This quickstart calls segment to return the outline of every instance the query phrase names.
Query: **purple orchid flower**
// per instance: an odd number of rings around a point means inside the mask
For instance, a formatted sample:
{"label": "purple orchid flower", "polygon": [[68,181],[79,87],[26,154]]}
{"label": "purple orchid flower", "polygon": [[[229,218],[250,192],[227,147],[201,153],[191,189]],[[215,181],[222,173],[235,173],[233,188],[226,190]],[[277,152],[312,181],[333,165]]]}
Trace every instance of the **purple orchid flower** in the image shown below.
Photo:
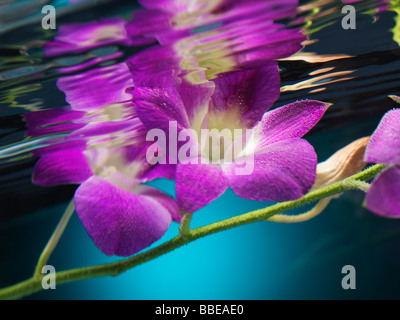
{"label": "purple orchid flower", "polygon": [[33,176],[33,182],[38,185],[45,186],[52,186],[64,184],[80,184],[75,193],[74,198],[76,212],[89,235],[98,248],[107,255],[129,256],[149,246],[160,238],[167,230],[172,220],[180,222],[181,216],[175,200],[166,194],[155,188],[140,183],[162,176],[168,175],[169,167],[150,167],[143,155],[143,147],[137,148],[130,146],[121,148],[108,148],[86,149],[81,147],[65,148],[46,153],[40,158],[35,166]]}
{"label": "purple orchid flower", "polygon": [[[227,129],[231,131],[238,129],[252,129],[254,138],[251,143],[246,143],[243,150],[232,163],[223,163],[224,156],[214,160],[212,152],[199,153],[191,156],[193,161],[183,163],[178,161],[176,172],[176,195],[178,204],[182,211],[188,213],[196,211],[220,196],[229,186],[238,195],[243,198],[262,201],[279,201],[292,200],[303,196],[314,184],[317,159],[313,147],[305,140],[301,139],[319,120],[327,109],[328,104],[317,101],[301,101],[267,112],[279,95],[279,76],[276,62],[272,61],[263,68],[226,73],[214,80],[215,88],[186,84],[171,88],[158,88],[140,87],[135,89],[134,94],[137,114],[148,129],[160,129],[165,132],[169,130],[171,123],[175,123],[177,134],[186,129],[191,129],[198,134],[201,129]],[[250,163],[254,170],[245,176],[236,174],[244,162]],[[244,137],[239,136],[225,151],[233,146]],[[196,150],[204,150],[204,145],[199,141]],[[209,162],[201,160],[208,156]]]}
{"label": "purple orchid flower", "polygon": [[367,208],[379,216],[388,217],[400,217],[400,109],[395,109],[386,113],[372,136],[366,150],[364,161],[371,163],[378,163],[388,165],[373,181],[370,188],[367,193],[366,200],[366,204]]}
{"label": "purple orchid flower", "polygon": [[[34,168],[33,181],[36,185],[49,186],[65,184],[80,184],[75,193],[74,199],[76,211],[89,235],[102,252],[109,255],[129,256],[147,247],[160,238],[168,228],[172,220],[179,222],[181,217],[175,199],[152,187],[146,186],[141,183],[161,177],[173,179],[175,174],[175,167],[167,165],[152,166],[146,161],[145,154],[148,144],[145,140],[146,130],[141,122],[137,117],[127,88],[133,84],[125,63],[112,66],[88,71],[82,74],[65,77],[59,80],[58,84],[65,92],[70,106],[24,114],[24,118],[28,127],[27,135],[34,137],[51,137],[55,134],[64,134],[64,138],[52,138],[46,142],[49,146],[34,150],[34,156],[41,156]],[[98,90],[105,87],[109,90]]]}
{"label": "purple orchid flower", "polygon": [[57,85],[63,90],[70,105],[66,107],[27,113],[24,118],[28,127],[27,135],[34,137],[50,137],[64,133],[64,138],[54,138],[46,141],[48,146],[34,150],[34,156],[41,156],[34,168],[33,181],[36,185],[49,186],[65,184],[80,184],[75,193],[74,199],[76,211],[93,242],[107,255],[129,256],[147,247],[160,238],[168,228],[172,220],[179,222],[181,218],[176,202],[173,198],[154,188],[141,183],[162,177],[172,179],[175,175],[175,166],[163,165],[152,166],[146,161],[145,152],[149,144],[145,140],[146,131],[141,121],[137,118],[129,89],[133,84],[127,67],[124,63],[92,70],[76,75],[61,78]]}
{"label": "purple orchid flower", "polygon": [[[28,128],[27,135],[33,137],[49,137],[48,146],[34,150],[34,156],[41,156],[34,168],[33,181],[36,185],[49,186],[65,184],[79,184],[74,197],[76,212],[93,241],[105,254],[125,256],[131,255],[150,245],[161,237],[168,228],[172,220],[179,222],[181,218],[176,202],[173,198],[154,188],[141,183],[161,177],[173,179],[175,174],[175,166],[163,165],[152,166],[146,161],[145,152],[149,144],[145,140],[146,131],[141,121],[137,118],[129,89],[132,85],[129,68],[123,63],[87,71],[83,73],[61,78],[58,82],[59,88],[63,90],[70,105],[66,107],[28,113],[23,116]],[[64,138],[50,137],[64,133]]]}
{"label": "purple orchid flower", "polygon": [[[135,114],[131,97],[125,90],[131,85],[130,72],[124,73],[124,64],[88,71],[83,74],[66,77],[59,80],[59,87],[63,88],[71,105],[67,107],[28,113],[23,116],[29,129],[26,134],[35,137],[50,137],[49,146],[34,150],[34,156],[41,156],[34,168],[33,181],[36,185],[49,186],[65,184],[80,184],[75,193],[74,200],[77,213],[92,240],[105,254],[125,256],[131,255],[150,245],[161,237],[168,228],[172,220],[179,222],[181,217],[175,199],[162,192],[141,183],[161,177],[173,179],[175,174],[175,166],[163,165],[152,166],[146,161],[145,152],[149,144],[145,140],[146,130]],[[64,138],[50,138],[55,134],[64,134]],[[108,89],[99,91],[98,87]]]}

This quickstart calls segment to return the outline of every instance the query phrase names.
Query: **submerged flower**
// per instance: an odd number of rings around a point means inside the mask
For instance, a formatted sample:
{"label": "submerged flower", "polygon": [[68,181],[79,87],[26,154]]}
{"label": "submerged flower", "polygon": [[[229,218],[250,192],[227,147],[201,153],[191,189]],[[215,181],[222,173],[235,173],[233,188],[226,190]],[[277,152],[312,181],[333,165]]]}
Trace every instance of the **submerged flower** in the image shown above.
{"label": "submerged flower", "polygon": [[[154,88],[136,88],[134,97],[138,116],[148,129],[160,129],[167,133],[171,123],[175,123],[178,136],[180,132],[190,128],[200,136],[201,129],[217,130],[223,139],[224,129],[231,133],[232,140],[225,145],[209,145],[207,140],[197,142],[198,146],[193,149],[201,151],[191,156],[193,161],[178,162],[176,172],[176,197],[181,210],[187,213],[196,211],[221,195],[229,187],[242,198],[264,201],[283,201],[301,198],[314,184],[317,159],[313,147],[305,140],[301,139],[319,120],[330,105],[317,101],[299,101],[267,112],[279,95],[279,77],[276,62],[271,62],[264,67],[252,70],[225,73],[213,81],[216,88],[209,88],[205,90],[203,86],[180,86],[166,89]],[[224,161],[225,152],[233,148],[238,140],[243,141],[243,136],[235,136],[236,129],[251,129],[251,139],[245,139],[245,146],[238,152],[234,152],[233,161]],[[237,174],[248,163],[253,170],[244,174]],[[216,153],[215,149],[222,151]]]}
{"label": "submerged flower", "polygon": [[86,230],[98,248],[107,255],[129,256],[147,247],[160,238],[167,230],[172,220],[180,221],[180,216],[178,208],[173,198],[153,187],[143,185],[140,183],[159,176],[168,175],[169,168],[164,167],[150,168],[143,156],[143,150],[131,147],[121,148],[110,148],[88,149],[78,148],[65,148],[44,154],[38,161],[34,169],[33,178],[33,183],[44,186],[51,186],[63,184],[80,184],[75,193],[74,198],[76,211]]}
{"label": "submerged flower", "polygon": [[108,255],[128,256],[146,248],[161,237],[169,227],[171,220],[180,221],[180,214],[175,200],[171,197],[155,188],[141,184],[158,177],[174,178],[174,166],[162,165],[151,166],[146,160],[145,153],[148,144],[145,140],[146,129],[136,116],[129,88],[133,85],[126,63],[112,65],[61,78],[58,82],[59,88],[63,90],[70,105],[66,107],[27,113],[24,118],[28,127],[27,135],[34,137],[44,137],[48,146],[34,150],[34,156],[41,156],[34,168],[33,181],[37,185],[48,186],[67,184],[80,184],[74,195],[75,209],[89,235],[97,246]]}
{"label": "submerged flower", "polygon": [[366,200],[366,205],[368,209],[378,215],[386,217],[400,217],[400,109],[395,109],[386,113],[372,136],[366,150],[365,157],[365,162],[385,164],[389,166],[381,172],[373,181],[370,188],[367,193]]}
{"label": "submerged flower", "polygon": [[94,242],[105,254],[125,256],[131,255],[147,247],[160,238],[168,228],[172,220],[180,221],[180,214],[175,200],[171,197],[155,188],[141,184],[158,177],[174,178],[174,167],[166,165],[151,166],[146,160],[145,153],[148,144],[145,140],[145,128],[136,116],[128,89],[132,81],[124,63],[88,71],[82,74],[61,78],[58,82],[59,87],[63,89],[70,104],[68,107],[40,111],[25,114],[24,118],[29,129],[27,134],[36,137],[47,137],[48,146],[33,151],[35,156],[41,156],[34,167],[33,182],[38,185],[47,186],[66,184],[80,184],[75,193],[74,198],[76,211],[86,230]]}

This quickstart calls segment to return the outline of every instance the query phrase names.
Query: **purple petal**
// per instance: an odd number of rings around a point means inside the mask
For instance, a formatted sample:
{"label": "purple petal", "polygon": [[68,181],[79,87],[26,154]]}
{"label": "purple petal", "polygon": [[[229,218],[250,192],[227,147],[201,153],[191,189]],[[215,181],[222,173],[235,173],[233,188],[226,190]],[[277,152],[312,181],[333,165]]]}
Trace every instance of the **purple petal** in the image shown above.
{"label": "purple petal", "polygon": [[137,10],[133,12],[132,17],[132,21],[127,23],[125,28],[127,33],[129,37],[138,43],[141,42],[144,44],[148,43],[155,42],[159,35],[168,32],[172,29],[172,21],[174,16],[172,13],[164,11],[160,9],[155,8],[154,10],[152,9]]}
{"label": "purple petal", "polygon": [[279,96],[280,90],[280,78],[276,61],[271,61],[261,68],[250,70],[233,72],[227,73],[214,80],[215,84],[215,91],[211,99],[210,108],[209,121],[217,121],[222,124],[225,118],[229,118],[229,114],[236,114],[240,117],[239,121],[242,123],[242,127],[252,128],[256,122],[260,121],[262,116],[272,105]]}
{"label": "purple petal", "polygon": [[189,164],[178,164],[176,174],[176,194],[178,205],[183,213],[193,213],[211,202],[224,193],[228,186],[228,183],[220,166],[212,164],[202,164],[201,161],[207,161],[199,158],[197,164],[187,163]]}
{"label": "purple petal", "polygon": [[388,168],[383,171],[374,179],[368,192],[366,198],[366,204],[367,208],[376,214],[380,216],[387,217],[400,218],[400,166],[393,166]]}
{"label": "purple petal", "polygon": [[[170,163],[176,163],[177,150],[187,141],[178,141],[178,136],[181,131],[185,129],[193,129],[198,133],[203,124],[207,114],[209,99],[214,88],[206,84],[203,86],[200,85],[196,86],[185,85],[181,87],[173,88],[172,87],[162,88],[155,87],[151,88],[143,87],[135,88],[134,95],[134,100],[136,104],[136,111],[138,116],[148,130],[152,129],[157,130],[157,137],[162,134],[165,139],[164,150],[166,154],[173,162]],[[159,147],[163,148],[163,144]]]}
{"label": "purple petal", "polygon": [[255,18],[237,20],[233,23],[219,27],[214,30],[203,32],[200,36],[195,35],[185,41],[189,44],[191,38],[192,45],[196,45],[195,50],[199,52],[198,56],[199,64],[209,69],[207,72],[209,79],[215,78],[215,74],[223,73],[232,70],[238,70],[249,68],[261,67],[273,60],[287,57],[297,52],[303,47],[302,42],[307,38],[300,31],[295,29],[285,30],[283,25],[275,24],[271,20],[258,16]]}
{"label": "purple petal", "polygon": [[299,51],[304,46],[300,43],[307,38],[302,34],[295,30],[282,30],[277,32],[272,36],[264,36],[264,40],[262,37],[255,37],[251,35],[244,36],[237,39],[238,43],[240,40],[241,44],[237,49],[239,52],[234,54],[235,58],[237,64],[243,67],[260,67],[267,61],[273,59],[280,59],[288,57]]}
{"label": "purple petal", "polygon": [[146,160],[146,151],[147,145],[137,144],[130,144],[124,147],[119,146],[99,147],[91,148],[85,151],[85,154],[92,166],[93,170],[100,174],[105,175],[108,177],[114,173],[116,174],[113,180],[114,184],[122,188],[125,188],[118,183],[118,179],[122,178],[121,180],[123,184],[131,185],[131,182],[124,182],[125,178],[130,179],[136,179],[136,185],[140,183],[140,181],[147,181],[146,176],[147,171],[152,167]]}
{"label": "purple petal", "polygon": [[209,109],[209,105],[211,97],[214,91],[214,82],[206,82],[203,84],[192,85],[186,84],[182,85],[177,88],[180,97],[183,103],[187,117],[189,121],[190,128],[194,129],[196,132],[200,132]]}
{"label": "purple petal", "polygon": [[113,53],[99,56],[98,57],[90,58],[92,55],[85,56],[81,56],[81,61],[85,62],[79,63],[80,61],[74,62],[77,64],[72,64],[71,61],[67,60],[67,63],[63,63],[62,57],[60,60],[56,60],[55,64],[68,65],[60,68],[57,68],[56,71],[63,74],[74,73],[81,70],[86,69],[92,66],[97,64],[104,63],[107,61],[121,57],[123,53],[118,51]]}
{"label": "purple petal", "polygon": [[172,217],[173,221],[178,222],[180,222],[182,218],[181,214],[175,199],[161,191],[153,187],[142,185],[141,185],[137,187],[135,191],[141,195],[147,196],[152,198],[158,201],[161,205],[165,207],[168,211]]}
{"label": "purple petal", "polygon": [[288,0],[250,1],[224,0],[225,10],[220,10],[220,13],[216,19],[221,22],[227,22],[231,21],[236,22],[241,20],[245,20],[250,17],[259,17],[263,20],[276,20],[291,16],[297,12],[298,0]]}
{"label": "purple petal", "polygon": [[32,153],[34,157],[40,157],[44,155],[49,153],[58,151],[69,150],[77,148],[81,150],[85,150],[86,148],[86,141],[82,140],[69,140],[65,137],[60,139],[56,139],[52,138],[53,139],[46,140],[43,147],[39,147],[36,149],[32,150]]}
{"label": "purple petal", "polygon": [[173,180],[175,180],[176,166],[176,164],[170,164],[168,160],[166,162],[168,163],[164,164],[156,164],[141,177],[144,181],[150,181],[159,178],[163,178]]}
{"label": "purple petal", "polygon": [[157,88],[139,87],[134,89],[134,94],[133,98],[136,104],[136,113],[147,129],[162,129],[167,134],[169,131],[169,123],[173,121],[177,121],[178,127],[189,128],[189,120],[186,113],[185,107],[178,92],[175,88]]}
{"label": "purple petal", "polygon": [[173,46],[153,46],[136,54],[126,62],[131,74],[135,87],[167,87],[176,86],[180,84],[182,80],[178,76],[182,69],[181,64],[182,57],[177,54]]}
{"label": "purple petal", "polygon": [[89,235],[99,249],[107,255],[130,256],[149,246],[156,241],[161,238],[168,228],[171,222],[171,216],[166,208],[155,199],[150,196],[138,195],[119,188],[99,177],[92,177],[84,183],[77,189],[74,199],[76,211],[84,226]]}
{"label": "purple petal", "polygon": [[135,87],[175,87],[185,85],[189,86],[194,85],[200,85],[206,88],[214,85],[208,82],[206,78],[205,68],[200,66],[195,56],[185,52],[193,46],[189,42],[188,46],[184,46],[183,51],[178,51],[179,46],[173,45],[154,46],[140,52],[127,60],[127,64],[131,73]]}
{"label": "purple petal", "polygon": [[306,194],[310,189],[315,181],[316,173],[317,158],[314,149],[306,140],[296,138],[282,141],[268,145],[262,152],[242,159],[236,159],[242,161],[248,168],[246,174],[238,174],[238,170],[244,166],[236,163],[228,164],[224,166],[224,172],[228,178],[229,184],[233,191],[242,198],[261,201],[287,201],[297,199]]}
{"label": "purple petal", "polygon": [[[170,121],[176,121],[185,128],[199,129],[206,115],[210,98],[214,90],[214,83],[207,80],[205,76],[204,68],[199,68],[195,63],[186,69],[183,69],[181,61],[182,59],[175,51],[172,46],[158,46],[151,48],[136,55],[127,62],[133,78],[135,87],[133,98],[137,105],[137,112],[139,117],[148,128],[161,128],[157,125],[153,126],[154,121],[159,122],[161,114],[165,114],[161,117]],[[163,126],[166,126],[165,120]]]}
{"label": "purple petal", "polygon": [[364,160],[367,162],[386,164],[400,164],[400,109],[396,109],[388,112],[384,115],[375,131],[372,135],[369,143],[367,147]]}
{"label": "purple petal", "polygon": [[270,111],[265,114],[262,119],[254,128],[257,150],[275,142],[293,138],[297,138],[301,137],[309,131],[321,118],[329,106],[329,104],[313,100],[305,100],[289,104],[279,108]]}
{"label": "purple petal", "polygon": [[66,100],[70,105],[73,110],[92,111],[109,104],[119,102],[130,100],[132,96],[126,90],[134,85],[128,68],[125,63],[121,63],[110,66],[94,69],[75,75],[64,77],[58,80],[57,85],[66,95]]}
{"label": "purple petal", "polygon": [[70,132],[76,130],[85,126],[87,124],[81,123],[74,123],[73,120],[79,120],[84,116],[85,112],[77,111],[73,110],[68,106],[64,107],[39,111],[27,113],[22,116],[28,129],[25,135],[35,137],[55,133]]}
{"label": "purple petal", "polygon": [[174,13],[185,12],[195,12],[201,10],[205,10],[210,11],[225,1],[224,0],[212,1],[188,1],[166,0],[139,0],[139,3],[143,6],[149,9],[162,9],[166,11]]}
{"label": "purple petal", "polygon": [[121,134],[125,132],[136,133],[137,136],[145,132],[142,124],[139,119],[135,118],[130,120],[110,122],[90,122],[84,127],[80,128],[69,134],[69,138],[86,138],[98,136],[111,135]]}
{"label": "purple petal", "polygon": [[79,184],[90,178],[93,174],[88,161],[83,152],[83,148],[66,148],[45,154],[37,161],[33,171],[33,182],[38,185],[45,186],[52,186],[66,184]]}

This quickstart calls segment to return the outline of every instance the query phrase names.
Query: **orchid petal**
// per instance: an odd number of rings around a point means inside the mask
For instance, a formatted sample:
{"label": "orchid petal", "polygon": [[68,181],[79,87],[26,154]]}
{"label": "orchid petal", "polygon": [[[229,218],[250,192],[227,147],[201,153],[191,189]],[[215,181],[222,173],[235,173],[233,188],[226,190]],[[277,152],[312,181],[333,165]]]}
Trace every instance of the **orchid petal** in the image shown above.
{"label": "orchid petal", "polygon": [[365,161],[373,163],[390,164],[400,164],[400,109],[396,109],[386,113],[381,120],[377,128],[371,137],[365,153]]}
{"label": "orchid petal", "polygon": [[275,142],[286,140],[286,139],[299,138],[308,132],[320,119],[328,108],[329,104],[313,100],[305,100],[292,103],[265,113],[261,121],[254,127],[256,150],[259,150],[266,146]]}
{"label": "orchid petal", "polygon": [[87,146],[86,145],[86,141],[82,140],[83,139],[77,140],[68,140],[65,136],[64,138],[58,139],[57,138],[53,139],[46,140],[44,144],[45,146],[40,147],[39,148],[40,144],[37,149],[32,150],[32,155],[35,157],[40,157],[47,154],[54,152],[56,152],[66,150],[76,149],[85,150]]}
{"label": "orchid petal", "polygon": [[183,58],[177,54],[172,45],[168,46],[153,46],[138,53],[129,59],[126,62],[132,77],[135,87],[161,87],[159,88],[175,86],[180,84],[182,80],[179,76],[182,69],[181,65],[180,65]]}
{"label": "orchid petal", "polygon": [[179,164],[177,165],[176,178],[176,195],[178,204],[181,210],[185,213],[193,213],[211,202],[224,193],[228,186],[228,183],[220,166],[213,164],[209,164],[206,159],[198,158],[197,163]]}
{"label": "orchid petal", "polygon": [[92,177],[80,186],[77,190],[75,194],[74,200],[77,213],[90,237],[101,251],[108,255],[130,256],[149,246],[156,241],[161,238],[168,228],[171,222],[171,216],[166,208],[156,200],[150,196],[134,194],[125,190],[119,188],[99,177]]}
{"label": "orchid petal", "polygon": [[72,121],[79,120],[84,116],[85,112],[72,110],[70,106],[63,107],[57,108],[26,113],[22,116],[28,128],[26,135],[29,136],[34,137],[56,133],[70,132],[76,130],[85,126],[85,123],[76,123]]}
{"label": "orchid petal", "polygon": [[200,10],[205,10],[210,11],[212,9],[225,2],[225,0],[211,1],[190,1],[168,0],[139,0],[139,3],[143,6],[149,9],[163,9],[169,12],[175,13],[184,12],[196,12]]}
{"label": "orchid petal", "polygon": [[287,201],[297,199],[306,194],[310,189],[315,181],[317,160],[315,152],[312,146],[305,140],[297,138],[287,140],[279,141],[269,145],[260,152],[253,155],[249,155],[243,159],[235,159],[248,166],[246,174],[238,174],[238,169],[243,170],[243,165],[234,162],[223,166],[225,174],[233,191],[242,198],[261,201]]}
{"label": "orchid petal", "polygon": [[134,85],[128,68],[125,63],[121,63],[113,65],[94,69],[78,74],[61,78],[57,82],[57,87],[66,94],[66,100],[70,105],[73,110],[92,111],[112,103],[127,101],[133,97],[126,90]]}
{"label": "orchid petal", "polygon": [[170,123],[176,120],[178,129],[186,128],[190,127],[186,111],[178,92],[175,88],[159,88],[137,87],[134,92],[134,100],[136,104],[136,113],[147,129],[161,129],[168,137]]}
{"label": "orchid petal", "polygon": [[153,9],[149,9],[137,10],[133,12],[131,21],[126,24],[125,28],[127,33],[129,37],[139,44],[142,42],[142,44],[149,44],[156,41],[157,36],[171,29],[171,24],[174,14],[157,8]]}
{"label": "orchid petal", "polygon": [[171,215],[172,219],[176,222],[180,222],[182,218],[179,208],[175,199],[161,191],[153,187],[148,186],[144,185],[140,185],[134,190],[139,194],[145,196],[151,197],[156,200],[162,205],[166,208]]}
{"label": "orchid petal", "polygon": [[[225,118],[231,119],[230,114],[236,114],[239,119],[233,119],[239,122],[239,126],[249,128],[253,127],[261,118],[264,113],[268,110],[279,96],[280,78],[276,61],[269,61],[264,67],[250,70],[233,72],[227,73],[215,79],[215,92],[212,96],[210,105],[209,116],[209,122],[213,121],[217,121],[221,122],[218,127],[222,126]],[[227,124],[226,127],[230,127],[238,124]]]}
{"label": "orchid petal", "polygon": [[33,182],[38,185],[45,186],[51,186],[67,184],[79,184],[90,178],[93,174],[88,161],[83,152],[83,148],[64,148],[61,150],[47,153],[41,156],[34,167],[33,174]]}
{"label": "orchid petal", "polygon": [[[166,137],[166,141],[171,142],[170,137],[176,141],[178,146],[184,143],[181,141],[177,141],[178,135],[183,129],[191,129],[198,133],[202,127],[207,114],[209,100],[214,88],[207,84],[203,85],[188,85],[175,88],[171,87],[163,88],[154,88],[140,87],[135,89],[134,94],[134,100],[136,104],[136,113],[147,129],[155,129],[160,131]],[[177,156],[173,154],[168,155],[172,157]]]}
{"label": "orchid petal", "polygon": [[157,164],[151,167],[148,171],[144,173],[143,177],[140,177],[145,181],[150,181],[159,178],[163,178],[171,180],[175,180],[176,166],[176,164],[170,164],[167,160],[167,164]]}

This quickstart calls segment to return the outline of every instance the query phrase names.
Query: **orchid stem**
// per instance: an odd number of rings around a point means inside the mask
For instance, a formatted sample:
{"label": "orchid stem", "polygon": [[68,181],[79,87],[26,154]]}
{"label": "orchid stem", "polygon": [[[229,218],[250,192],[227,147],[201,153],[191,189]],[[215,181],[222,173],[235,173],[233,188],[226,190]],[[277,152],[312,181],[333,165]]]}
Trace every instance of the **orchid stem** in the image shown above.
{"label": "orchid stem", "polygon": [[[386,167],[379,164],[370,167],[361,172],[354,175],[346,180],[345,184],[343,180],[310,192],[303,197],[297,200],[279,203],[268,207],[237,216],[201,227],[194,229],[189,229],[191,214],[184,216],[181,227],[181,233],[176,237],[154,248],[138,254],[132,257],[112,263],[82,268],[73,269],[55,273],[56,277],[57,285],[76,281],[105,276],[115,276],[132,268],[170,252],[188,243],[203,237],[222,231],[227,230],[243,225],[259,221],[263,221],[283,212],[341,193],[347,190],[354,190],[359,188],[358,183],[348,183],[351,179],[361,181],[368,181],[374,177]],[[6,288],[0,289],[0,299],[11,299],[20,298],[42,290],[41,279],[37,277],[32,278]],[[54,246],[52,245],[51,250],[46,247],[44,257],[39,260],[40,264],[47,260]]]}
{"label": "orchid stem", "polygon": [[190,214],[185,214],[182,219],[180,228],[180,233],[179,233],[181,237],[186,238],[191,234],[190,224],[193,214],[194,213],[188,213]]}
{"label": "orchid stem", "polygon": [[275,222],[280,223],[295,223],[304,222],[309,220],[317,216],[327,207],[330,202],[332,198],[328,197],[329,198],[324,198],[318,201],[318,203],[310,210],[304,213],[295,215],[279,214],[277,214],[273,216],[266,220],[267,221]]}
{"label": "orchid stem", "polygon": [[62,235],[75,209],[73,200],[71,200],[61,219],[52,235],[43,251],[42,252],[38,261],[34,274],[34,278],[39,278],[42,274],[42,269],[47,263],[51,255],[58,243],[60,238]]}
{"label": "orchid stem", "polygon": [[366,193],[369,189],[371,185],[368,183],[364,181],[357,180],[355,179],[348,178],[342,181],[345,186],[351,186],[362,191]]}

